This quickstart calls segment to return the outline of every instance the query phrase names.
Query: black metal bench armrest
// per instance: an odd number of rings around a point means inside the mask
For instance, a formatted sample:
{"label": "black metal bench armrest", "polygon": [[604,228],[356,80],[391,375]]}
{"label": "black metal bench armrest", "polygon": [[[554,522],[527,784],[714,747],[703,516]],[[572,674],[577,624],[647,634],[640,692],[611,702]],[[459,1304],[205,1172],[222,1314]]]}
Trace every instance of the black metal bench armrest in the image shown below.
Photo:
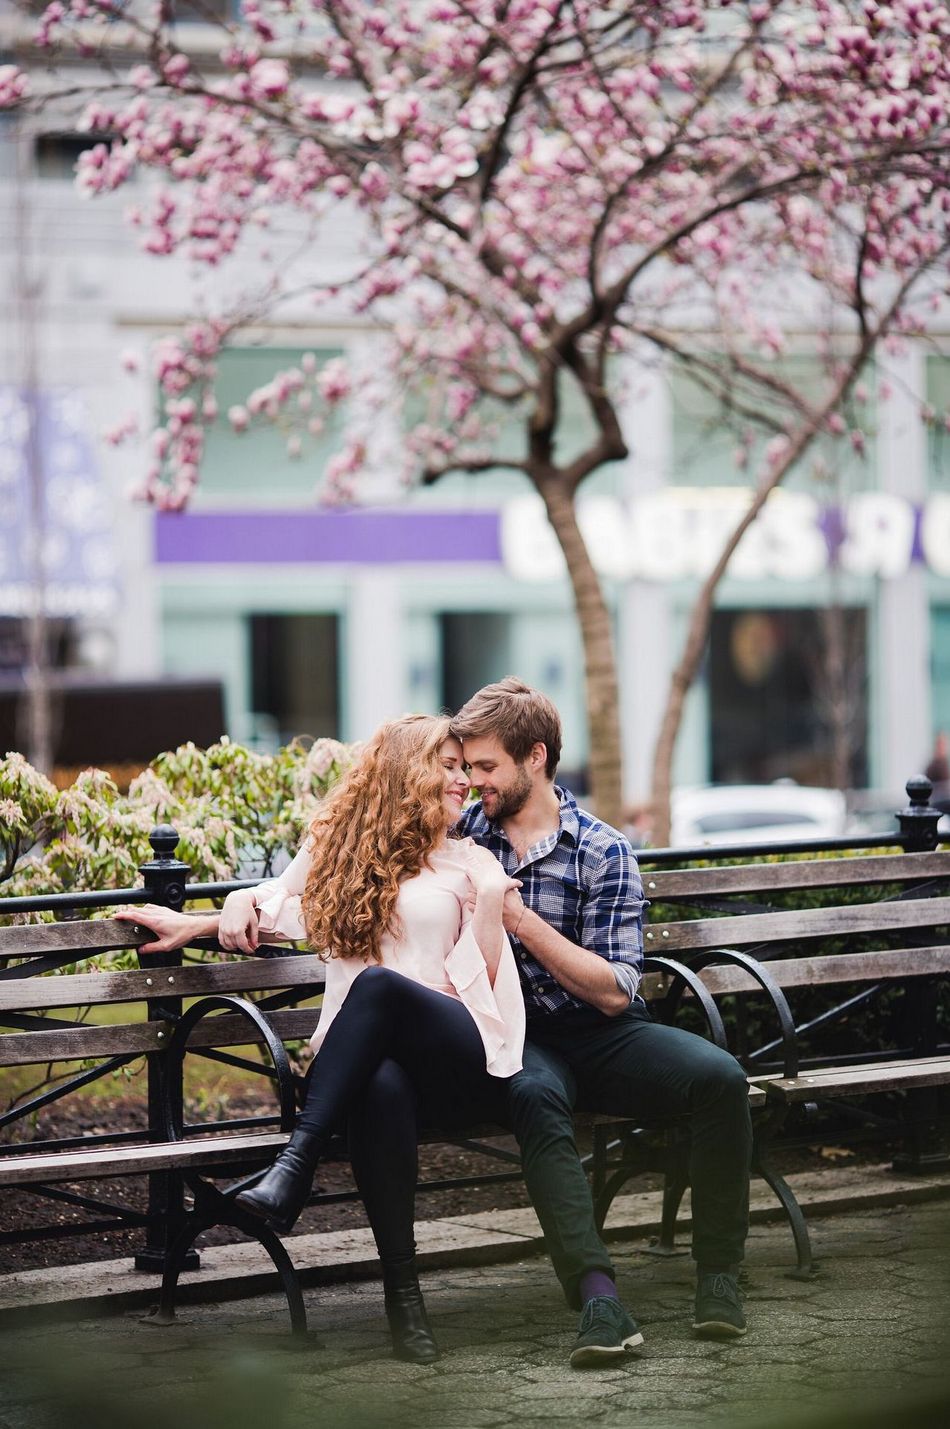
{"label": "black metal bench armrest", "polygon": [[[762,963],[747,953],[732,949],[721,948],[703,951],[689,961],[691,969],[697,973],[711,964],[731,963],[745,970],[759,985],[772,1003],[780,1027],[783,1064],[783,1078],[795,1078],[798,1072],[799,1054],[794,1018],[784,992]],[[677,993],[677,998],[683,994],[681,987]]]}
{"label": "black metal bench armrest", "polygon": [[162,1109],[165,1138],[171,1142],[183,1140],[183,1106],[171,1096],[171,1089],[179,1080],[169,1074],[182,1066],[189,1036],[194,1028],[208,1013],[218,1010],[226,1010],[246,1017],[268,1049],[276,1073],[279,1097],[281,1131],[292,1132],[296,1119],[296,1105],[293,1073],[283,1044],[263,1012],[252,1003],[242,998],[228,995],[216,995],[201,999],[192,1005],[175,1024],[164,1059],[167,1072],[164,1081]]}
{"label": "black metal bench armrest", "polygon": [[684,988],[689,987],[703,1010],[712,1040],[721,1048],[728,1051],[728,1043],[722,1018],[711,994],[699,976],[690,968],[676,960],[660,956],[650,956],[643,959],[643,968],[645,972],[659,971],[671,975],[674,980],[667,997],[671,1002],[672,1013],[674,1017]]}

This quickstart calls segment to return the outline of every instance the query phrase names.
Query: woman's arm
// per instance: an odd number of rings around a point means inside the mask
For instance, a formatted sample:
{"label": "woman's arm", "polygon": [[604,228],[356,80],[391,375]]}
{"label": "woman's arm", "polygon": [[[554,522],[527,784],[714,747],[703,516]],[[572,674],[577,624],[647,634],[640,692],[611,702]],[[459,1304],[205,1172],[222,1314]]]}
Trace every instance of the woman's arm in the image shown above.
{"label": "woman's arm", "polygon": [[472,933],[485,961],[490,981],[493,987],[504,944],[503,908],[506,893],[520,889],[521,883],[508,877],[500,862],[488,850],[472,845],[467,854],[468,875],[475,891],[475,903],[471,926]]}
{"label": "woman's arm", "polygon": [[511,895],[507,901],[505,923],[507,929],[556,980],[571,995],[612,1017],[626,1010],[630,1003],[630,995],[619,986],[611,965],[601,956],[573,943],[522,902],[520,896]]}
{"label": "woman's arm", "polygon": [[139,951],[145,953],[171,951],[187,945],[196,936],[216,936],[224,949],[255,954],[261,939],[259,907],[266,900],[282,895],[285,916],[267,921],[263,930],[267,941],[293,941],[297,933],[288,924],[299,916],[300,896],[304,891],[309,863],[309,853],[305,845],[278,878],[265,881],[249,889],[235,890],[227,896],[221,909],[198,914],[184,913],[150,904],[119,909],[115,915],[118,920],[141,924],[158,934],[156,941],[141,945]]}

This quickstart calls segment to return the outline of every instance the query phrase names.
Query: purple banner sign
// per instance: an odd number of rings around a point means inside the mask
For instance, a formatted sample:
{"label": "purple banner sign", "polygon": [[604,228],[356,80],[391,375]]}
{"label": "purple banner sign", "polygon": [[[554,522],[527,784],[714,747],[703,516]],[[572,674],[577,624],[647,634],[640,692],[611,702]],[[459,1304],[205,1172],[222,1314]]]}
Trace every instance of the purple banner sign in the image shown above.
{"label": "purple banner sign", "polygon": [[155,560],[160,564],[289,564],[293,563],[374,564],[501,562],[499,512],[485,509],[431,512],[378,510],[330,511],[160,513],[155,522]]}

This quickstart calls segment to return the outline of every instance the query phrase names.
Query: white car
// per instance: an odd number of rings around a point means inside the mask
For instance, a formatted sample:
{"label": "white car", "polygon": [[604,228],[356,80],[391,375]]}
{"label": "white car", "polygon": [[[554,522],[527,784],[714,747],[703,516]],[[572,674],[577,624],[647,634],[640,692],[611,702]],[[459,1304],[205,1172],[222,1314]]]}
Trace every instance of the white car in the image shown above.
{"label": "white car", "polygon": [[848,814],[845,796],[841,791],[801,786],[790,780],[780,780],[768,785],[715,785],[681,788],[673,792],[671,803],[671,845],[679,847],[813,840],[844,835],[848,826]]}

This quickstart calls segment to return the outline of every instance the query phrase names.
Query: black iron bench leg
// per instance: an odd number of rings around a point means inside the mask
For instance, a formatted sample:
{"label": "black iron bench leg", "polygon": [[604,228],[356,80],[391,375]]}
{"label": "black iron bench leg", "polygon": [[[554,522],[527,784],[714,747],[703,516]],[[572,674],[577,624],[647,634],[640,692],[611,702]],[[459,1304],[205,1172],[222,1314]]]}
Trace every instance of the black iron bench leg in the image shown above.
{"label": "black iron bench leg", "polygon": [[664,1184],[660,1233],[645,1249],[646,1253],[657,1257],[668,1258],[687,1254],[686,1249],[677,1247],[675,1240],[677,1217],[682,1200],[689,1183],[687,1173],[680,1167],[669,1169]]}
{"label": "black iron bench leg", "polygon": [[810,1280],[817,1272],[818,1268],[813,1256],[809,1234],[804,1215],[791,1188],[782,1176],[758,1153],[753,1162],[753,1171],[766,1181],[780,1203],[788,1220],[793,1235],[797,1259],[796,1268],[788,1273],[789,1277],[800,1280]]}
{"label": "black iron bench leg", "polygon": [[598,1233],[603,1232],[605,1221],[611,1205],[614,1199],[621,1189],[632,1177],[636,1173],[623,1167],[607,1179],[594,1202],[595,1222]]}
{"label": "black iron bench leg", "polygon": [[193,1243],[202,1232],[216,1225],[232,1225],[261,1244],[274,1264],[287,1302],[292,1336],[304,1339],[307,1335],[306,1310],[298,1277],[289,1255],[276,1233],[255,1217],[245,1213],[228,1197],[209,1187],[196,1188],[196,1205],[170,1248],[163,1275],[158,1314],[149,1322],[158,1325],[174,1324],[177,1286],[187,1254]]}
{"label": "black iron bench leg", "polygon": [[216,1222],[205,1217],[198,1218],[189,1216],[174,1239],[167,1253],[163,1272],[158,1313],[148,1319],[150,1324],[162,1326],[172,1325],[175,1320],[175,1302],[178,1283],[189,1250],[198,1236]]}

